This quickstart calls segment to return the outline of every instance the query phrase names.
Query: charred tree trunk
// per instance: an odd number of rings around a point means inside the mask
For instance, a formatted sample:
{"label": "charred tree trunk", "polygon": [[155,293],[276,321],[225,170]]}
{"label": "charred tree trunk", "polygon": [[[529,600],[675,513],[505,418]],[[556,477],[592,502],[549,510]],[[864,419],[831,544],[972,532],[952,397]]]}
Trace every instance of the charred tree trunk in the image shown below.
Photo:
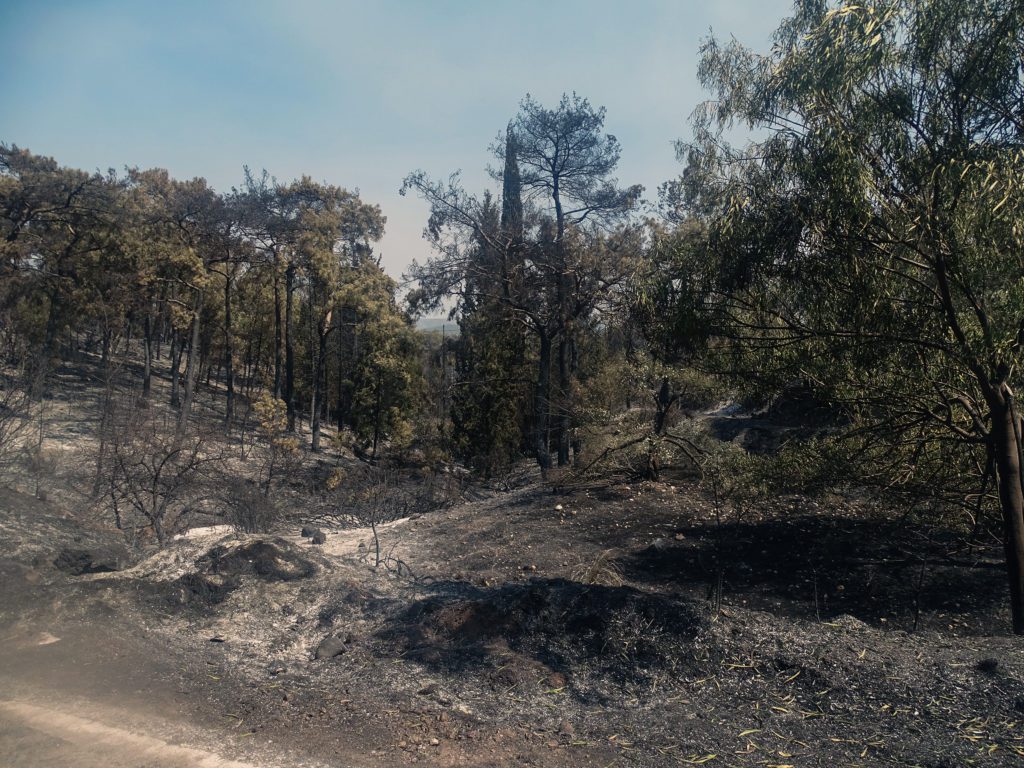
{"label": "charred tree trunk", "polygon": [[170,371],[171,377],[171,388],[170,403],[173,408],[180,408],[180,367],[183,345],[179,337],[179,333],[176,329],[172,329],[171,335],[169,355],[171,363]]}
{"label": "charred tree trunk", "polygon": [[185,377],[184,397],[178,418],[176,433],[179,437],[184,434],[185,429],[194,397],[195,388],[200,362],[199,357],[200,351],[200,314],[202,301],[201,296],[197,291],[191,324],[191,331]]}
{"label": "charred tree trunk", "polygon": [[1004,544],[1008,579],[1013,630],[1015,634],[1024,635],[1024,488],[1022,474],[1022,423],[1015,406],[1013,394],[1007,385],[1003,384],[996,402],[991,403],[992,439],[1000,500],[1004,524]]}
{"label": "charred tree trunk", "polygon": [[226,390],[225,423],[229,428],[234,418],[234,403],[235,397],[233,356],[234,352],[233,343],[231,298],[231,273],[225,268],[224,305],[224,363]]}
{"label": "charred tree trunk", "polygon": [[101,359],[101,368],[105,374],[109,369],[113,339],[113,333],[111,329],[105,325],[102,336]]}
{"label": "charred tree trunk", "polygon": [[374,414],[374,430],[371,459],[376,459],[379,440],[381,435],[382,421],[382,398],[383,394],[382,379],[379,374],[377,380]]}
{"label": "charred tree trunk", "polygon": [[540,337],[540,346],[538,362],[538,376],[535,388],[534,405],[534,444],[536,459],[543,475],[551,468],[551,460],[548,443],[549,433],[550,374],[552,345],[551,338],[546,332],[541,332]]}
{"label": "charred tree trunk", "polygon": [[571,356],[571,340],[564,336],[559,343],[558,353],[559,361],[559,390],[557,424],[556,432],[557,436],[557,460],[558,466],[566,466],[570,460],[570,446],[571,426],[570,422],[571,400],[571,379],[572,375]]}
{"label": "charred tree trunk", "polygon": [[54,356],[60,323],[59,319],[60,305],[58,291],[55,290],[48,293],[49,302],[44,347],[44,356],[48,359]]}
{"label": "charred tree trunk", "polygon": [[315,452],[319,451],[320,445],[321,421],[324,402],[326,398],[325,392],[326,376],[326,360],[327,342],[331,327],[332,313],[328,311],[324,320],[315,330],[317,343],[312,374],[312,397],[310,417],[311,423],[311,449]]}
{"label": "charred tree trunk", "polygon": [[663,378],[661,386],[658,393],[655,398],[656,406],[656,412],[654,424],[654,433],[660,436],[664,431],[666,424],[668,415],[671,408],[678,398],[678,394],[673,394],[670,385],[668,378]]}
{"label": "charred tree trunk", "polygon": [[273,264],[274,325],[274,387],[273,394],[275,399],[280,399],[282,392],[282,313],[278,264],[278,258],[275,250]]}
{"label": "charred tree trunk", "polygon": [[285,350],[284,399],[286,404],[287,420],[287,431],[291,433],[295,432],[296,424],[296,417],[294,397],[294,365],[295,361],[292,316],[292,310],[294,290],[295,268],[293,264],[289,264],[285,271],[285,292],[284,323]]}
{"label": "charred tree trunk", "polygon": [[142,397],[148,399],[151,392],[152,366],[153,358],[153,326],[151,312],[147,311],[144,317],[143,326],[143,340],[144,362]]}

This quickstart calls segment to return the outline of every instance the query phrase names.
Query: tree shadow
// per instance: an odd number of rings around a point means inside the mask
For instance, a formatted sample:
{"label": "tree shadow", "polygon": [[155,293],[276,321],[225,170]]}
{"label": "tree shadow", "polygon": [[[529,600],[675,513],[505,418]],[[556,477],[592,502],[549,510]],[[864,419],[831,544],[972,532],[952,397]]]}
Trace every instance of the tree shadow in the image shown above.
{"label": "tree shadow", "polygon": [[804,516],[790,519],[679,528],[673,540],[663,540],[618,561],[629,581],[659,585],[695,597],[712,598],[720,585],[725,602],[739,602],[784,616],[825,620],[847,614],[871,624],[909,629],[914,626],[968,624],[976,631],[1002,630],[1001,604],[1005,601],[1005,576],[1001,565],[987,550],[982,556],[967,550],[955,555],[960,540],[952,531],[924,530],[892,522],[832,516]]}
{"label": "tree shadow", "polygon": [[592,672],[615,684],[637,683],[658,670],[692,668],[698,661],[694,643],[707,626],[706,611],[686,600],[650,593],[624,586],[587,585],[562,579],[539,580],[482,588],[463,582],[438,582],[429,587],[431,594],[391,617],[377,636],[388,652],[415,660],[446,675],[472,674],[483,678],[495,691],[534,684],[559,689],[566,687],[573,676]]}

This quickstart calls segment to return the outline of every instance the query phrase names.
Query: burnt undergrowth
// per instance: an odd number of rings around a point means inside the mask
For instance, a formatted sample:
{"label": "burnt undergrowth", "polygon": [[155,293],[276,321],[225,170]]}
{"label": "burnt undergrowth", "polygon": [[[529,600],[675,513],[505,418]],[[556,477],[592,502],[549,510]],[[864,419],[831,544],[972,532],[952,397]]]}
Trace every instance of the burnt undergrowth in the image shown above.
{"label": "burnt undergrowth", "polygon": [[988,547],[968,546],[957,532],[940,529],[926,530],[895,521],[821,515],[678,527],[672,540],[662,541],[623,557],[619,563],[625,576],[635,583],[659,586],[692,594],[720,589],[724,594],[784,617],[827,620],[846,614],[870,624],[911,629],[917,625],[967,622],[978,631],[995,630],[1002,619],[1000,609],[1005,601],[1005,575],[997,554]]}
{"label": "burnt undergrowth", "polygon": [[[473,675],[489,669],[516,686],[524,675],[557,689],[571,687],[574,676],[597,674],[619,683],[636,682],[654,672],[694,672],[708,654],[706,612],[688,601],[639,591],[625,586],[588,585],[562,579],[536,579],[523,584],[510,583],[486,589],[461,582],[442,582],[432,585],[430,594],[394,616],[378,633],[377,637],[393,654],[414,660],[430,669],[449,675]],[[507,671],[510,665],[520,664],[519,671]]]}

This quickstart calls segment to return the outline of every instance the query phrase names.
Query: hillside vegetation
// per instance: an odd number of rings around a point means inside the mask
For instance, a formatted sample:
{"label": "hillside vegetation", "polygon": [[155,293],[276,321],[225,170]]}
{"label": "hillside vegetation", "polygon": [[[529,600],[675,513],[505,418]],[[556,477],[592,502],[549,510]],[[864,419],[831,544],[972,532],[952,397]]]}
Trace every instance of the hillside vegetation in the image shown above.
{"label": "hillside vegetation", "polygon": [[[766,55],[714,38],[705,42],[698,72],[712,99],[700,106],[655,205],[616,177],[623,146],[605,129],[606,111],[573,92],[551,106],[526,95],[493,146],[495,189],[467,190],[459,178],[409,172],[401,190],[422,200],[431,256],[398,282],[383,271],[377,249],[387,216],[355,191],[306,176],[288,182],[248,170],[229,193],[152,168],[89,174],[14,145],[0,144],[0,619],[3,632],[0,762],[39,766],[73,759],[62,744],[117,730],[126,766],[150,748],[169,766],[232,755],[252,765],[762,765],[1013,765],[1024,757],[1024,422],[1016,401],[1024,340],[1024,159],[1022,135],[1024,8],[1014,0],[897,0],[882,6],[799,2]],[[738,123],[757,129],[758,142],[733,147],[727,140]]]}

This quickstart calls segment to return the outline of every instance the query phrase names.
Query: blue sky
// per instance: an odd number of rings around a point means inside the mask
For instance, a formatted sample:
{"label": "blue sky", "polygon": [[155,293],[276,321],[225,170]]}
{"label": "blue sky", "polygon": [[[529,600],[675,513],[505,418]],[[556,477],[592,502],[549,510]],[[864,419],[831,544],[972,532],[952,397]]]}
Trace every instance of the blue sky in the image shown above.
{"label": "blue sky", "polygon": [[704,97],[696,78],[698,45],[711,31],[766,52],[771,32],[790,9],[792,0],[640,0],[394,1],[302,0],[77,0],[0,0],[0,63],[4,94],[0,104],[0,140],[53,156],[62,164],[82,168],[165,167],[177,178],[203,176],[222,192],[241,182],[244,164],[286,181],[303,174],[360,191],[364,199],[380,204],[388,219],[388,232],[380,247],[387,270],[397,277],[410,262],[430,255],[420,236],[428,211],[422,201],[397,195],[404,174],[420,168],[437,177],[461,169],[471,190],[487,185],[488,146],[514,114],[527,91],[543,104],[555,104],[562,93],[574,91],[608,110],[605,130],[618,136],[623,150],[618,176],[624,184],[642,183],[653,200],[658,184],[679,173],[671,142],[688,134],[688,115]]}

